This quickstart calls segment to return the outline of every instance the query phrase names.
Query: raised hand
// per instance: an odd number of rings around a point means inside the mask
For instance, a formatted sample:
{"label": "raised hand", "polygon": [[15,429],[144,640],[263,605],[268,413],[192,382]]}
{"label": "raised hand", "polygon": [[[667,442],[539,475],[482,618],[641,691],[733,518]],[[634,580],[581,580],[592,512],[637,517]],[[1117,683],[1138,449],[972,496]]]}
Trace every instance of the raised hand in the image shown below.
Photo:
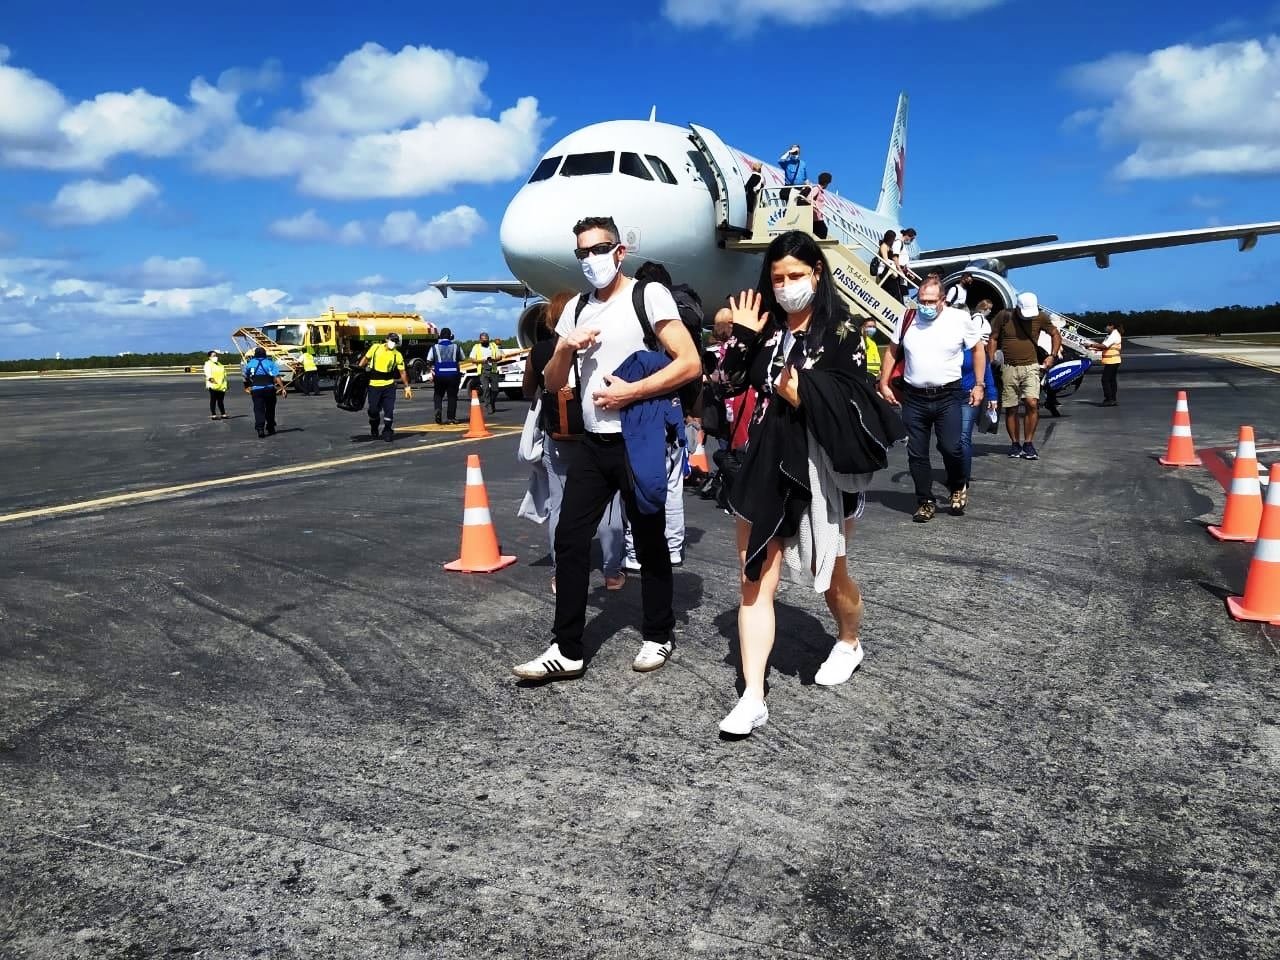
{"label": "raised hand", "polygon": [[738,298],[730,297],[729,302],[733,323],[758,332],[762,329],[768,318],[768,313],[762,314],[760,309],[762,301],[761,294],[754,290],[743,290]]}
{"label": "raised hand", "polygon": [[600,334],[598,330],[590,328],[574,328],[563,340],[574,350],[583,350],[593,346],[599,340]]}

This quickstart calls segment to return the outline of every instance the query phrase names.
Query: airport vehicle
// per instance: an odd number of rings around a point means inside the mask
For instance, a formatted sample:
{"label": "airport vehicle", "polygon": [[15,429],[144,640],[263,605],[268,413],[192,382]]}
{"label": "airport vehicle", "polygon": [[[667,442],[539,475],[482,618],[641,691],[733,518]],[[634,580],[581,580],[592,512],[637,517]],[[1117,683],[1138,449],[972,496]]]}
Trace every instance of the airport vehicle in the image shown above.
{"label": "airport vehicle", "polygon": [[400,349],[405,358],[411,378],[420,381],[426,379],[427,367],[425,355],[438,338],[438,328],[417,314],[360,312],[338,313],[331,307],[327,313],[311,318],[285,318],[265,324],[261,328],[241,327],[232,334],[232,340],[242,357],[249,355],[255,347],[262,345],[283,369],[300,374],[302,353],[312,354],[321,376],[336,377],[342,368],[356,365],[369,348],[393,332],[401,336]]}
{"label": "airport vehicle", "polygon": [[[434,284],[440,291],[503,292],[528,299],[565,289],[584,290],[580,268],[572,253],[572,224],[585,213],[608,212],[615,218],[634,265],[643,259],[663,262],[677,281],[690,284],[708,304],[757,282],[761,255],[771,236],[788,229],[811,229],[811,207],[796,204],[800,191],[784,189],[781,169],[762,162],[762,181],[753,212],[745,185],[755,157],[727,145],[711,130],[693,123],[687,128],[658,122],[652,113],[647,121],[608,121],[573,131],[550,148],[508,206],[500,230],[500,243],[514,280],[452,281],[446,276]],[[974,276],[969,302],[989,297],[998,308],[1013,307],[1018,291],[1007,275],[1012,268],[1091,257],[1099,268],[1109,267],[1111,254],[1230,239],[1237,240],[1241,252],[1254,248],[1260,236],[1280,233],[1280,222],[1260,223],[1062,243],[1053,235],[927,251],[909,248],[911,267],[917,274],[940,272],[948,283],[966,271]],[[839,289],[856,314],[871,317],[886,332],[897,325],[905,309],[876,282],[867,267],[885,230],[900,230],[905,173],[908,97],[899,97],[877,205],[873,210],[828,192],[825,209],[830,238],[822,242]],[[517,337],[527,347],[540,304],[534,303],[519,317]]]}

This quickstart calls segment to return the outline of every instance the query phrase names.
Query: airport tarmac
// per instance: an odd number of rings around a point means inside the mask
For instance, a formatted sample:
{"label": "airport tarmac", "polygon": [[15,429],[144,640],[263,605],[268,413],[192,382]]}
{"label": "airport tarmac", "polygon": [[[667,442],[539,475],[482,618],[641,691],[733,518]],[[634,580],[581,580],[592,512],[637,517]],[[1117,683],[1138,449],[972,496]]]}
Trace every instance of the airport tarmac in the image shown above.
{"label": "airport tarmac", "polygon": [[[1260,446],[1280,440],[1280,376],[1260,368],[1136,347],[1127,349],[1117,408],[1101,408],[1097,377],[1041,427],[1039,462],[1006,459],[1006,438],[978,436],[969,515],[917,525],[903,449],[875,480],[849,563],[867,598],[865,665],[846,686],[822,689],[811,681],[833,638],[821,596],[784,586],[770,680],[770,722],[744,742],[720,741],[715,725],[735,701],[737,567],[730,518],[687,496],[688,547],[676,575],[677,653],[660,672],[637,675],[639,582],[609,594],[594,573],[587,643],[598,650],[582,680],[526,686],[508,672],[546,644],[553,606],[544,529],[514,516],[526,482],[513,433],[465,443],[456,431],[405,433],[392,444],[363,441],[365,417],[337,410],[329,394],[281,400],[278,436],[257,440],[244,395],[230,394],[231,421],[209,422],[199,377],[0,382],[0,924],[0,956],[17,958],[284,957],[420,958],[955,957],[1276,957],[1280,915],[1280,629],[1228,620],[1222,597],[1242,588],[1252,548],[1212,541],[1203,526],[1221,519],[1224,491],[1208,470],[1160,468],[1177,389],[1188,390],[1197,447],[1231,446],[1242,419],[1257,427]],[[480,454],[499,538],[518,563],[492,576],[445,573],[459,549],[466,455]],[[397,407],[402,426],[430,420],[430,390]],[[518,425],[523,405],[503,401],[497,425]]]}

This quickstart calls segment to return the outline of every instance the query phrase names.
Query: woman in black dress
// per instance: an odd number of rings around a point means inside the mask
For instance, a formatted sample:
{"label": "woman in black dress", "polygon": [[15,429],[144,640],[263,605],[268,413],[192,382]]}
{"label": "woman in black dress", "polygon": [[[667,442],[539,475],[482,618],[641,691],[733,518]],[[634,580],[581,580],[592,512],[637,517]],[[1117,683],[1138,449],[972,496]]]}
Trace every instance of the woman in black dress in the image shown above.
{"label": "woman in black dress", "polygon": [[721,723],[721,732],[742,737],[767,721],[763,684],[775,633],[774,600],[784,564],[824,596],[837,625],[837,641],[814,679],[825,686],[846,682],[863,659],[858,633],[863,606],[860,590],[848,573],[845,548],[870,475],[887,464],[887,450],[904,435],[897,415],[875,395],[868,380],[861,325],[850,317],[836,293],[827,261],[811,236],[794,230],[775,238],[766,252],[758,289],[730,299],[734,325],[723,363],[732,394],[754,388],[759,394],[743,463],[729,498],[737,520],[742,596],[738,620],[745,691],[739,703]]}

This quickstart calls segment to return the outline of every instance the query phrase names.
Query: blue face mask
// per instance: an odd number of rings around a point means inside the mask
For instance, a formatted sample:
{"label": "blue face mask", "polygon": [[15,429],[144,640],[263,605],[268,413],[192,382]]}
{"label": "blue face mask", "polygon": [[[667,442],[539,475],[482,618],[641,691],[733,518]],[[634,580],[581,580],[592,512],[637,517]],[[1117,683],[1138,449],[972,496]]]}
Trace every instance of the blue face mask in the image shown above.
{"label": "blue face mask", "polygon": [[938,308],[933,305],[920,305],[918,308],[918,313],[921,319],[928,320],[936,319],[938,312]]}

